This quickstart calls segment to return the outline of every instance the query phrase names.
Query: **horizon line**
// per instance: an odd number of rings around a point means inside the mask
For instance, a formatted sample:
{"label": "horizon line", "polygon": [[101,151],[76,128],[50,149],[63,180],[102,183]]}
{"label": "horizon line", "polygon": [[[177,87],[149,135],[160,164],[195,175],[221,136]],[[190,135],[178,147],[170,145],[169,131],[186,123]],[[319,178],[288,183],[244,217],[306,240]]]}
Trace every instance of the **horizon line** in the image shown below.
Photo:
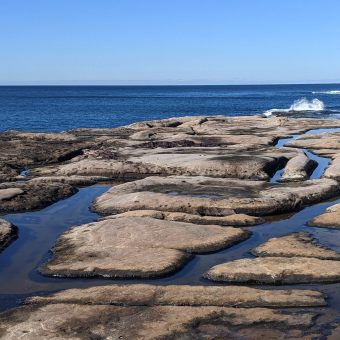
{"label": "horizon line", "polygon": [[53,83],[22,83],[14,84],[16,83],[2,84],[0,82],[0,87],[8,87],[31,86],[37,86],[35,87],[44,86],[96,86],[127,86],[125,87],[132,86],[136,87],[141,86],[201,86],[274,86],[274,85],[278,86],[283,85],[281,86],[290,85],[340,85],[340,81],[336,82],[290,82],[278,83],[274,82],[262,83],[227,83],[223,84],[219,83],[202,83],[192,84],[188,83],[162,84],[144,83],[146,84],[134,83],[128,84],[124,83],[120,84],[114,83],[116,84],[98,83],[85,83],[81,84],[73,83],[59,83],[61,84]]}

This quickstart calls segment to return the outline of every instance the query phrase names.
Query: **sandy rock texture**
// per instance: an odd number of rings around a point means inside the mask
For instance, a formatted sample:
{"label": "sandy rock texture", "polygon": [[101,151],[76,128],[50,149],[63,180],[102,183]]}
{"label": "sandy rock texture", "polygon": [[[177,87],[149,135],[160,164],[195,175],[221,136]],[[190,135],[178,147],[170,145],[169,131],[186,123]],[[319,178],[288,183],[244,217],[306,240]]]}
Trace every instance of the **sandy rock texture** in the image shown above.
{"label": "sandy rock texture", "polygon": [[319,244],[316,241],[310,234],[303,232],[298,233],[294,233],[286,236],[276,238],[272,238],[263,244],[253,249],[252,252],[255,256],[284,257],[309,257],[323,259],[336,260],[340,260],[340,253],[330,249],[323,247]]}
{"label": "sandy rock texture", "polygon": [[325,213],[322,214],[314,218],[310,221],[307,223],[311,226],[319,227],[332,228],[336,229],[340,228],[340,204],[336,204],[326,209]]}
{"label": "sandy rock texture", "polygon": [[164,220],[181,222],[185,222],[204,225],[209,224],[229,226],[250,226],[259,224],[264,223],[264,219],[260,217],[251,216],[244,214],[232,214],[224,216],[203,216],[197,215],[178,212],[172,212],[152,210],[132,210],[120,214],[107,216],[103,219],[109,219],[118,218],[122,216],[133,217],[149,217]]}
{"label": "sandy rock texture", "polygon": [[10,242],[14,240],[17,236],[17,229],[10,223],[2,219],[0,219],[0,252],[9,245]]}
{"label": "sandy rock texture", "polygon": [[122,306],[71,304],[56,303],[58,304],[24,306],[16,310],[4,313],[0,317],[0,338],[9,340],[26,339],[32,340],[41,339],[174,339],[234,338],[253,339],[255,335],[260,337],[275,338],[303,339],[306,334],[313,332],[313,325],[316,314],[312,312],[289,312],[283,313],[277,310],[262,308],[253,308],[249,309],[241,308],[214,307],[160,306],[145,307],[145,306],[128,307]]}
{"label": "sandy rock texture", "polygon": [[238,228],[226,227],[211,225],[200,226],[193,224],[181,222],[177,222],[141,217],[122,217],[113,219],[109,219],[73,228],[65,232],[58,240],[53,250],[53,258],[40,269],[42,273],[50,275],[83,277],[88,276],[125,277],[158,277],[173,272],[181,267],[191,258],[193,253],[202,253],[220,250],[247,238],[249,233]]}
{"label": "sandy rock texture", "polygon": [[252,259],[241,259],[214,266],[204,276],[211,280],[238,283],[247,283],[251,284],[255,283],[274,284],[287,284],[323,282],[340,282],[340,265],[339,261],[333,260],[321,260],[316,258],[300,257],[260,257]]}
{"label": "sandy rock texture", "polygon": [[[316,322],[317,313],[303,310],[304,307],[321,307],[325,305],[324,295],[319,292],[310,290],[267,290],[236,286],[160,286],[140,284],[136,285],[128,284],[93,287],[86,289],[73,289],[60,292],[47,296],[30,298],[25,306],[0,314],[0,339],[43,339],[47,338],[62,339],[92,339],[96,338],[121,339],[208,339],[231,338],[252,339],[261,337],[272,338],[303,339],[307,335],[312,336],[320,333],[320,326]],[[293,307],[296,308],[282,311],[276,308]]]}
{"label": "sandy rock texture", "polygon": [[266,307],[270,308],[287,307],[311,307],[326,306],[325,298],[322,293],[312,290],[289,289],[285,290],[268,290],[239,286],[199,286],[179,285],[159,286],[148,284],[125,284],[123,285],[116,285],[100,286],[83,289],[71,289],[63,291],[51,295],[39,297],[38,296],[27,299],[29,303],[67,303],[97,305],[106,305],[104,304],[131,306],[160,306],[165,305],[188,306],[210,306],[247,308],[254,307]]}
{"label": "sandy rock texture", "polygon": [[287,146],[302,148],[306,148],[310,150],[314,153],[320,156],[327,157],[331,157],[331,162],[326,170],[324,174],[325,177],[340,180],[340,131],[335,132],[326,132],[319,134],[305,134],[301,136],[295,140],[288,143]]}
{"label": "sandy rock texture", "polygon": [[86,143],[80,153],[56,166],[39,168],[33,171],[31,175],[42,176],[50,175],[65,176],[73,175],[82,176],[102,176],[122,180],[138,179],[152,175],[183,175],[194,176],[201,175],[213,177],[227,177],[262,180],[267,180],[280,167],[284,166],[288,160],[298,155],[294,149],[280,148],[273,147],[278,138],[305,131],[314,128],[340,126],[338,121],[324,121],[309,119],[290,119],[280,118],[266,119],[258,117],[217,117],[184,117],[148,122],[143,122],[116,129],[80,129],[67,132],[74,139],[73,143],[78,142]]}
{"label": "sandy rock texture", "polygon": [[97,198],[93,205],[93,210],[106,215],[134,210],[152,210],[176,212],[206,216],[225,216],[233,214],[268,215],[296,210],[305,205],[318,202],[338,194],[340,187],[338,182],[330,179],[311,180],[297,183],[289,183],[278,185],[272,184],[262,181],[253,181],[206,177],[200,176],[177,176],[159,177],[155,176],[116,186]]}

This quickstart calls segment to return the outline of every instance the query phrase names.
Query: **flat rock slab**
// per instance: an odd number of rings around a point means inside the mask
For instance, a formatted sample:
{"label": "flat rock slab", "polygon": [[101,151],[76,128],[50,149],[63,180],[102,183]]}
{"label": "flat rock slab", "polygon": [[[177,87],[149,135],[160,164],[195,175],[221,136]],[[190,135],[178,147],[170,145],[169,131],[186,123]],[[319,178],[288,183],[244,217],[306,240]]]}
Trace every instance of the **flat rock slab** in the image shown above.
{"label": "flat rock slab", "polygon": [[17,228],[15,227],[10,223],[2,219],[0,219],[0,251],[1,251],[6,247],[10,244],[9,243],[17,237]]}
{"label": "flat rock slab", "polygon": [[300,257],[261,257],[253,259],[241,259],[225,263],[215,266],[208,271],[204,276],[209,279],[215,281],[231,282],[236,283],[243,283],[286,284],[311,283],[323,282],[327,283],[340,281],[340,265],[339,261],[333,260],[322,260],[314,258]]}
{"label": "flat rock slab", "polygon": [[195,148],[177,150],[171,149],[171,151],[159,149],[152,150],[148,149],[140,149],[134,150],[129,148],[115,159],[84,159],[60,166],[56,174],[62,176],[76,175],[89,176],[105,176],[114,179],[139,179],[151,175],[171,175],[204,176],[228,178],[235,178],[261,180],[267,180],[276,170],[281,164],[287,162],[288,158],[297,154],[293,151],[288,151],[284,153],[272,147],[270,156],[267,150],[252,152],[243,152],[227,150],[223,153],[221,149],[210,149],[208,148],[196,150]]}
{"label": "flat rock slab", "polygon": [[49,205],[61,199],[65,198],[74,194],[77,190],[73,187],[67,184],[59,182],[52,182],[48,183],[37,181],[26,181],[28,182],[16,183],[12,183],[12,182],[0,184],[0,196],[2,191],[7,191],[7,198],[3,200],[0,200],[0,213],[12,213],[29,210],[39,209]]}
{"label": "flat rock slab", "polygon": [[144,284],[126,284],[124,285],[98,286],[85,289],[71,289],[63,291],[47,296],[29,298],[26,302],[33,303],[69,303],[99,305],[149,306],[165,305],[174,306],[209,306],[232,307],[268,307],[273,308],[282,307],[307,307],[326,306],[325,298],[321,292],[310,290],[300,290],[296,289],[282,290],[268,290],[237,286],[200,286],[178,285],[160,286]]}
{"label": "flat rock slab", "polygon": [[161,220],[151,218],[135,217],[119,217],[121,218],[110,219],[75,227],[64,233],[58,240],[53,250],[54,254],[53,258],[41,268],[42,274],[63,276],[82,277],[86,276],[129,277],[158,277],[173,272],[181,267],[192,257],[192,253],[202,253],[220,250],[247,238],[249,233],[238,228],[222,227],[214,225],[200,226],[194,224]]}
{"label": "flat rock slab", "polygon": [[259,217],[251,216],[244,214],[233,214],[225,216],[203,216],[184,213],[176,212],[166,212],[154,210],[134,210],[116,215],[108,216],[104,218],[117,218],[122,216],[131,217],[149,217],[164,220],[181,222],[185,222],[205,225],[209,224],[229,226],[247,226],[256,225],[266,222],[263,218]]}
{"label": "flat rock slab", "polygon": [[286,337],[297,339],[310,332],[310,328],[314,323],[315,313],[309,312],[287,312],[283,313],[277,310],[261,308],[246,309],[242,308],[212,307],[182,307],[176,306],[134,307],[99,305],[67,304],[51,304],[47,305],[39,305],[25,306],[0,315],[0,333],[1,339],[11,340],[24,339],[30,340],[43,339],[171,339],[234,338],[253,339],[259,336],[272,339]]}
{"label": "flat rock slab", "polygon": [[308,225],[318,227],[340,229],[340,204],[336,204],[326,209],[325,213],[322,214],[314,218],[308,222]]}
{"label": "flat rock slab", "polygon": [[272,238],[263,244],[253,249],[252,252],[255,256],[284,257],[309,257],[323,259],[340,260],[340,253],[330,249],[323,247],[317,243],[309,233],[301,232],[299,233],[295,233],[282,237]]}
{"label": "flat rock slab", "polygon": [[310,180],[305,182],[278,184],[270,184],[266,182],[204,177],[200,176],[193,177],[185,176],[170,176],[168,177],[150,177],[140,180],[115,186],[95,200],[92,208],[101,214],[108,215],[134,210],[152,210],[187,213],[196,215],[223,216],[242,213],[256,216],[287,212],[298,209],[305,205],[315,203],[335,195],[339,192],[340,187],[338,182],[330,179]]}

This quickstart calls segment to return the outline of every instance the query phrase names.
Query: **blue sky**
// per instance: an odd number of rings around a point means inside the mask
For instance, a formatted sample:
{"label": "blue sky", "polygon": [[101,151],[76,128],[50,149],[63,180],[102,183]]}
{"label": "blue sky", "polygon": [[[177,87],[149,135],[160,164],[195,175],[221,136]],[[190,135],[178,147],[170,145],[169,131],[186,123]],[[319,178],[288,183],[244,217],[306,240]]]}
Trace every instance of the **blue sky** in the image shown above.
{"label": "blue sky", "polygon": [[340,0],[140,0],[0,0],[0,84],[7,84],[152,84],[215,84],[335,82],[340,82]]}

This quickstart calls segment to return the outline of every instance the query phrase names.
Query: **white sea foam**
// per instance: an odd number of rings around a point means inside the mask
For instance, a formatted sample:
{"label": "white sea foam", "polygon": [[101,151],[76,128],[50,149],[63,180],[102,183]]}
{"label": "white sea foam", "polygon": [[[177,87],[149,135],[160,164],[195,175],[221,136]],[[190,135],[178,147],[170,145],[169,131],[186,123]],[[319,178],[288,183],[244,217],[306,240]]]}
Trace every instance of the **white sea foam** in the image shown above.
{"label": "white sea foam", "polygon": [[340,90],[331,90],[327,91],[317,91],[311,92],[314,94],[323,94],[336,95],[340,95]]}
{"label": "white sea foam", "polygon": [[268,110],[263,113],[264,116],[269,117],[278,112],[282,113],[287,112],[285,113],[304,112],[317,112],[324,111],[325,107],[324,103],[320,100],[316,98],[310,101],[305,98],[301,98],[301,99],[294,101],[294,103],[287,109],[274,109]]}

